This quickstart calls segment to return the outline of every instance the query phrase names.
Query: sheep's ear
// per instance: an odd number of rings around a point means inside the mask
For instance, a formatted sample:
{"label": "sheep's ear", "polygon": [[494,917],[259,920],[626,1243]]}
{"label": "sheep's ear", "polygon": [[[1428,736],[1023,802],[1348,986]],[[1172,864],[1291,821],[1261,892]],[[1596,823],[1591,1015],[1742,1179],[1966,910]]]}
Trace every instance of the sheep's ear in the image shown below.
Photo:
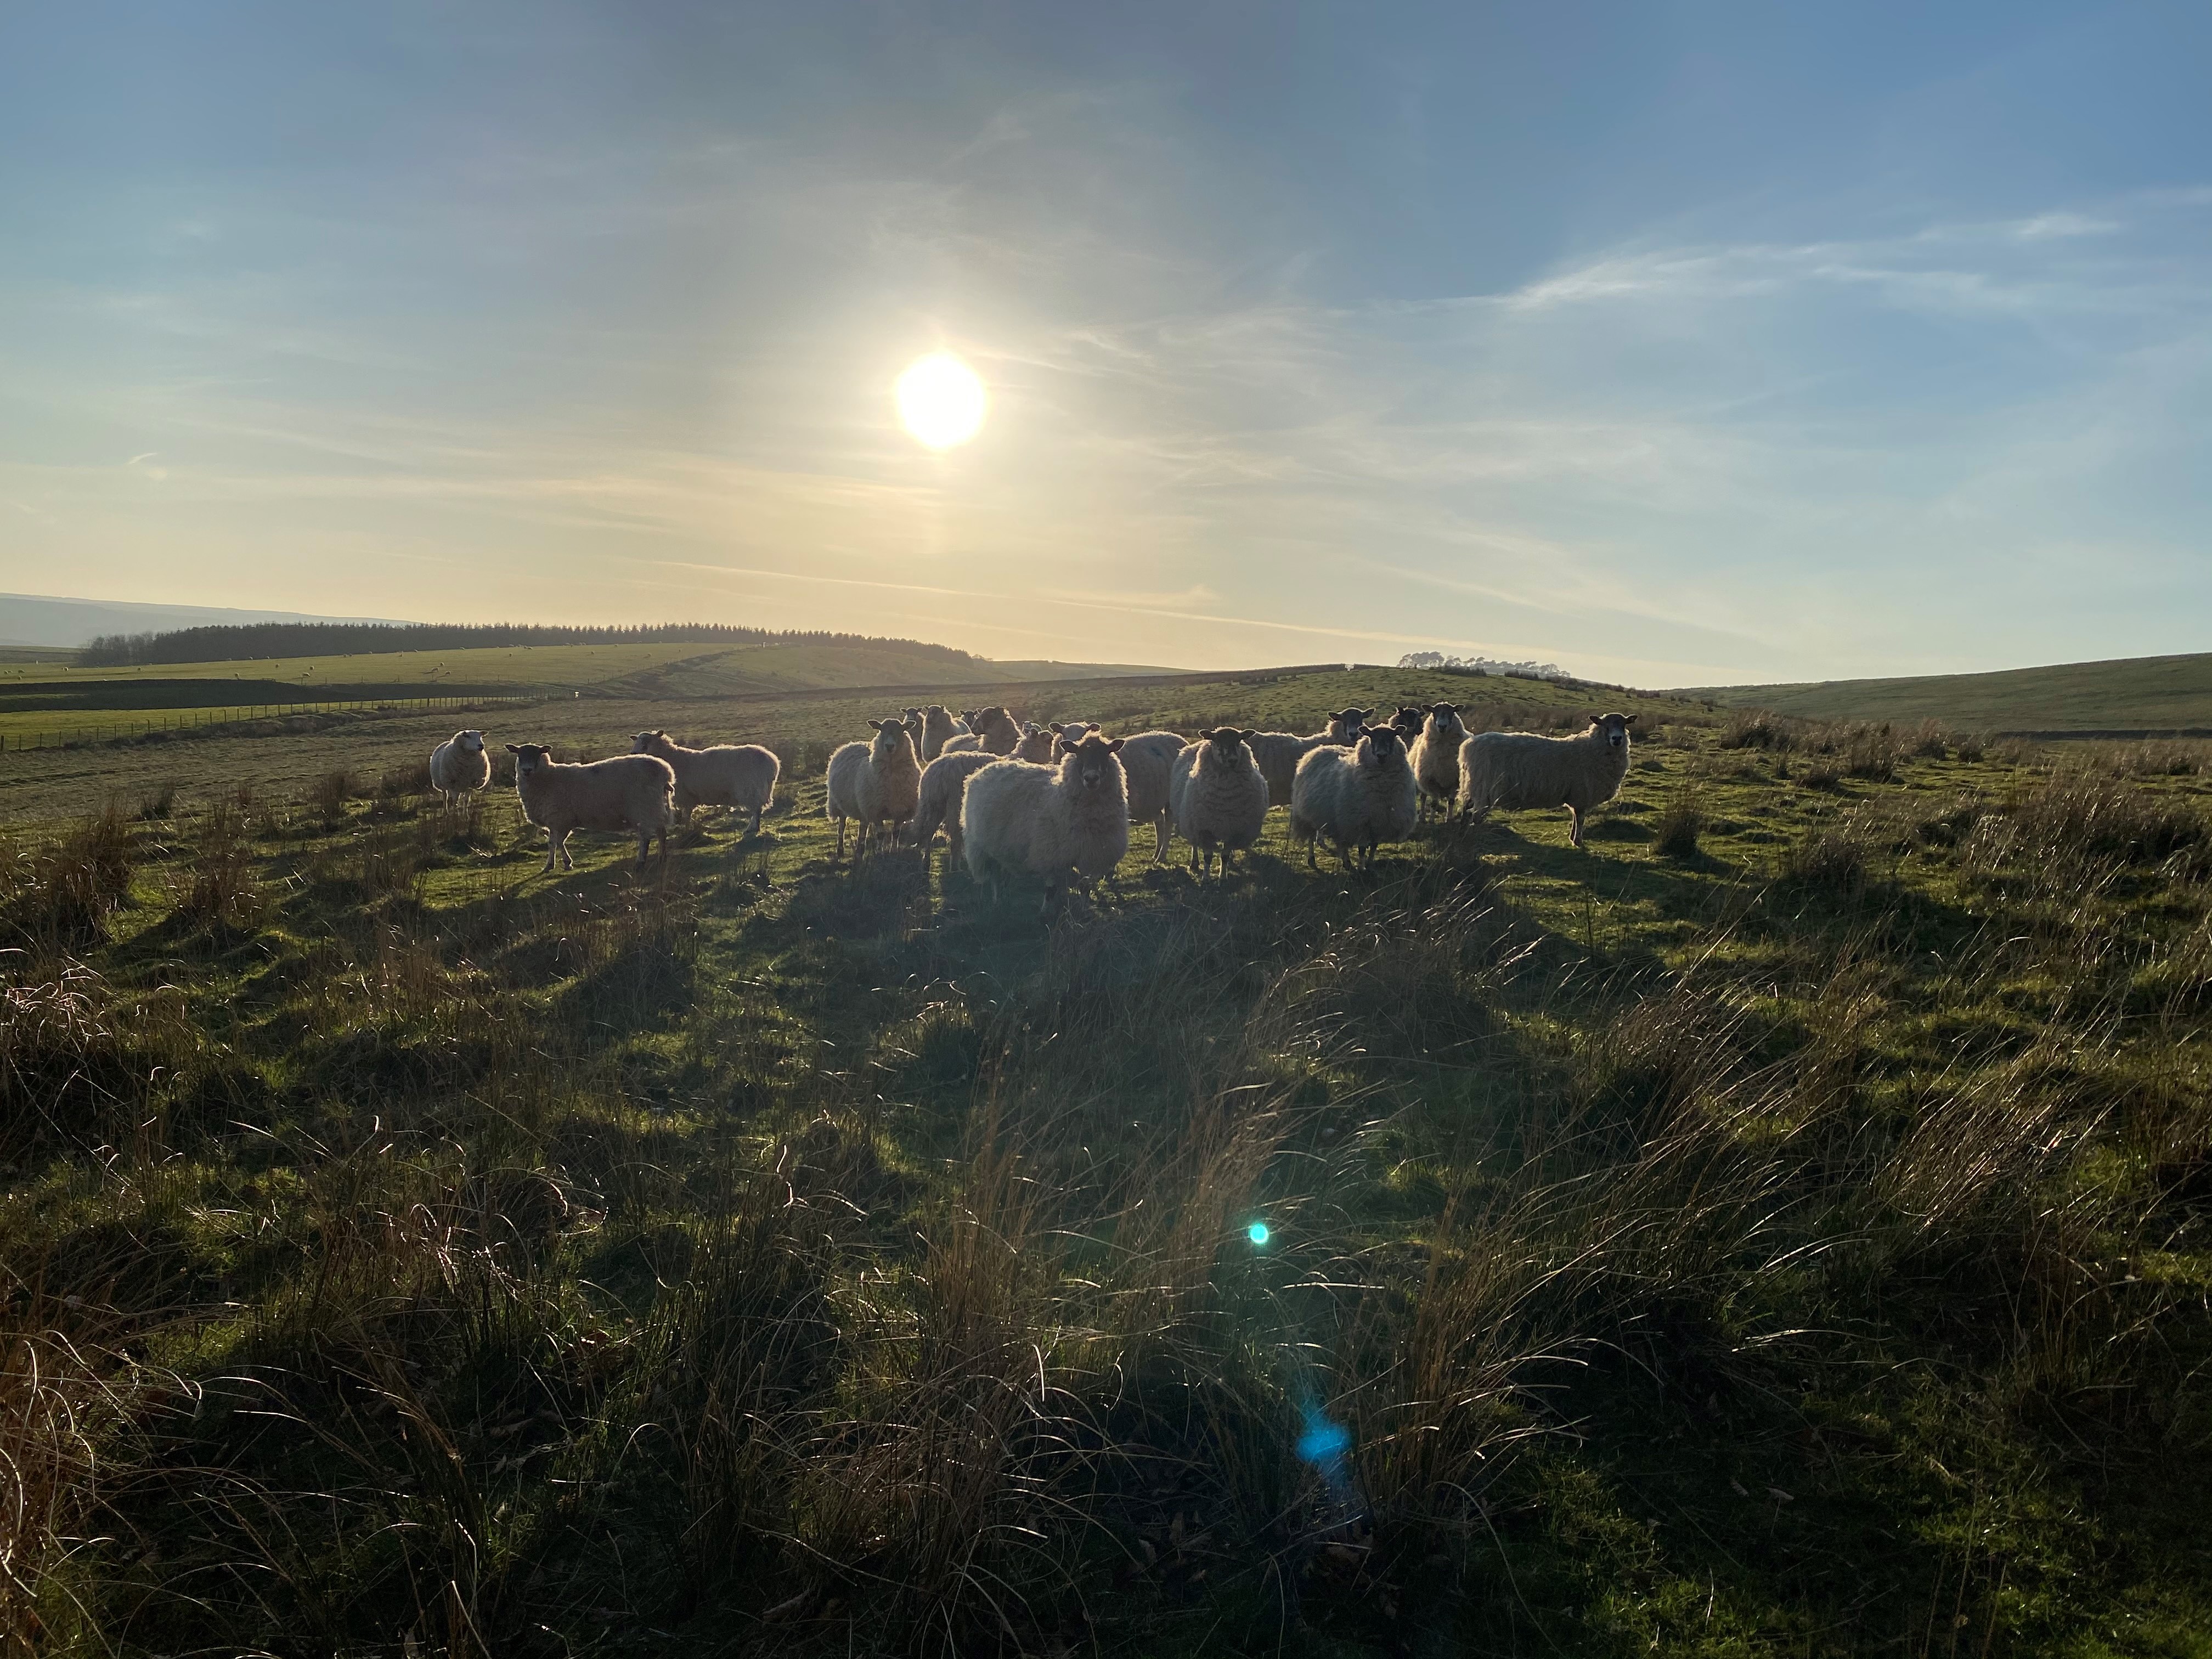
{"label": "sheep's ear", "polygon": [[1105,747],[1108,753],[1118,753],[1123,746],[1124,739],[1118,738],[1106,741]]}
{"label": "sheep's ear", "polygon": [[1638,718],[1635,714],[1630,714],[1623,716],[1623,726],[1633,725]]}
{"label": "sheep's ear", "polygon": [[1592,725],[1601,725],[1606,718],[1602,714],[1593,714],[1589,716],[1589,722]]}
{"label": "sheep's ear", "polygon": [[1261,733],[1257,729],[1242,731],[1238,734],[1240,740],[1249,744],[1254,739]]}
{"label": "sheep's ear", "polygon": [[517,745],[511,744],[504,744],[506,750],[511,754],[520,754],[520,750]]}

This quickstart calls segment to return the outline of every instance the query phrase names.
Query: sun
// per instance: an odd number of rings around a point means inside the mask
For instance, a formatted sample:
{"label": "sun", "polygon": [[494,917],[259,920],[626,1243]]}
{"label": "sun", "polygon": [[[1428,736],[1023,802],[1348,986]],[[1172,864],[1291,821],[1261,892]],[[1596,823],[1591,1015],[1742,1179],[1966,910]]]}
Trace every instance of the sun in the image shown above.
{"label": "sun", "polygon": [[902,422],[916,440],[932,449],[946,449],[968,441],[977,434],[988,413],[989,396],[980,378],[957,356],[941,352],[922,356],[906,368],[896,381],[896,399]]}

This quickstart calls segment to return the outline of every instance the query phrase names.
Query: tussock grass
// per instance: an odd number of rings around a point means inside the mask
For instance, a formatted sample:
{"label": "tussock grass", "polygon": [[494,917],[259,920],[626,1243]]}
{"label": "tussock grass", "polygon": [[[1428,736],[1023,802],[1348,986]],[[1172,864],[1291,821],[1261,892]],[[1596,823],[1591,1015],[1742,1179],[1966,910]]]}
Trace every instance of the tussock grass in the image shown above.
{"label": "tussock grass", "polygon": [[[1048,931],[904,851],[833,868],[814,778],[794,779],[768,863],[707,843],[639,878],[611,838],[549,881],[501,801],[472,815],[357,809],[354,785],[291,811],[220,799],[180,823],[111,815],[11,851],[1,874],[0,1198],[0,1445],[16,1469],[3,1562],[11,1640],[57,1651],[731,1652],[1665,1651],[1948,1644],[1994,1652],[2088,1640],[2155,1602],[2180,1630],[2212,1605],[2192,1507],[2206,1445],[2212,1201],[2212,871],[2193,774],[1971,761],[1924,733],[1793,725],[1759,739],[1687,719],[1625,805],[1655,832],[1571,853],[1550,817],[1401,848],[1367,876],[1311,878],[1272,841],[1226,888],[1130,860],[1115,892]],[[1712,763],[1722,745],[1830,772],[1833,799]]]}

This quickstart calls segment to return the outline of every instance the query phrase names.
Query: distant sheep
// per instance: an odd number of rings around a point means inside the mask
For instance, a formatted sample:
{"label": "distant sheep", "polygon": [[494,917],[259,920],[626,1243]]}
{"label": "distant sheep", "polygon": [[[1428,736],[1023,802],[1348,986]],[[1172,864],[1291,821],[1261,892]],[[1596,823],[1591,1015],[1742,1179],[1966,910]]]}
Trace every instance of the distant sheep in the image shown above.
{"label": "distant sheep", "polygon": [[1154,730],[1119,740],[1120,759],[1126,773],[1128,808],[1132,821],[1151,823],[1155,830],[1154,864],[1164,863],[1170,830],[1170,789],[1174,763],[1188,742],[1180,733]]}
{"label": "distant sheep", "polygon": [[1009,711],[1002,706],[993,706],[973,711],[968,721],[980,747],[999,756],[1010,756],[1022,736],[1022,730]]}
{"label": "distant sheep", "polygon": [[431,785],[449,808],[490,785],[491,764],[482,731],[469,728],[458,732],[433,750],[429,764]]}
{"label": "distant sheep", "polygon": [[941,755],[921,771],[911,838],[927,857],[936,831],[941,826],[948,836],[948,870],[962,862],[963,850],[961,817],[964,788],[969,779],[986,767],[999,763],[1000,758],[977,749]]}
{"label": "distant sheep", "polygon": [[942,705],[927,705],[922,711],[924,720],[921,757],[926,764],[938,757],[949,740],[969,728]]}
{"label": "distant sheep", "polygon": [[1349,746],[1357,742],[1370,711],[1350,708],[1332,715],[1324,732],[1304,736],[1282,732],[1259,732],[1247,741],[1268,785],[1271,802],[1287,806],[1291,800],[1297,769],[1307,755],[1325,745]]}
{"label": "distant sheep", "polygon": [[1415,706],[1400,706],[1389,723],[1410,749],[1423,728],[1428,711]]}
{"label": "distant sheep", "polygon": [[836,822],[838,833],[836,858],[844,858],[847,819],[860,823],[859,853],[865,851],[872,833],[880,825],[894,835],[916,816],[921,772],[911,737],[900,719],[869,721],[877,734],[871,742],[848,742],[832,753],[826,773],[825,815]]}
{"label": "distant sheep", "polygon": [[1054,729],[1024,724],[1024,729],[1010,757],[1037,764],[1049,763],[1054,757],[1060,735]]}
{"label": "distant sheep", "polygon": [[1418,789],[1404,745],[1393,728],[1367,727],[1352,750],[1327,745],[1315,750],[1299,764],[1291,803],[1290,828],[1294,838],[1307,842],[1310,868],[1315,865],[1315,844],[1324,836],[1334,843],[1340,859],[1349,866],[1357,848],[1363,865],[1371,865],[1374,849],[1380,842],[1401,840],[1412,833],[1416,817]]}
{"label": "distant sheep", "polygon": [[994,897],[1003,879],[1042,878],[1048,911],[1069,877],[1109,877],[1128,848],[1129,819],[1126,779],[1119,756],[1125,744],[1091,732],[1073,746],[1061,741],[1057,764],[1048,768],[1011,760],[984,767],[967,781],[963,806],[963,853],[972,878],[992,887]]}
{"label": "distant sheep", "polygon": [[548,832],[548,851],[544,872],[551,872],[556,854],[571,870],[575,863],[565,842],[575,830],[627,832],[638,837],[638,867],[643,868],[652,838],[659,836],[661,861],[665,865],[668,832],[675,819],[675,773],[667,762],[656,757],[632,754],[582,764],[556,764],[546,745],[508,744],[505,749],[515,757],[516,784],[526,820]]}
{"label": "distant sheep", "polygon": [[1565,805],[1571,815],[1571,844],[1583,846],[1583,814],[1616,795],[1627,770],[1633,714],[1607,714],[1589,715],[1588,730],[1564,738],[1525,732],[1485,732],[1468,737],[1461,746],[1458,810],[1478,824],[1492,811],[1535,810]]}
{"label": "distant sheep", "polygon": [[763,811],[772,804],[781,762],[773,751],[761,745],[716,745],[696,750],[677,744],[664,730],[635,733],[632,752],[654,755],[667,762],[677,775],[676,810],[686,821],[696,806],[708,805],[751,813],[749,834],[758,835]]}
{"label": "distant sheep", "polygon": [[1192,847],[1192,866],[1203,878],[1218,852],[1224,879],[1230,872],[1233,853],[1249,849],[1260,837],[1270,798],[1267,783],[1248,744],[1254,734],[1226,726],[1200,733],[1199,741],[1185,747],[1173,763],[1170,802],[1176,829]]}
{"label": "distant sheep", "polygon": [[1433,806],[1440,813],[1449,813],[1457,795],[1460,775],[1460,751],[1468,734],[1456,705],[1441,702],[1432,706],[1420,722],[1418,736],[1410,743],[1409,762],[1415,775],[1423,806]]}

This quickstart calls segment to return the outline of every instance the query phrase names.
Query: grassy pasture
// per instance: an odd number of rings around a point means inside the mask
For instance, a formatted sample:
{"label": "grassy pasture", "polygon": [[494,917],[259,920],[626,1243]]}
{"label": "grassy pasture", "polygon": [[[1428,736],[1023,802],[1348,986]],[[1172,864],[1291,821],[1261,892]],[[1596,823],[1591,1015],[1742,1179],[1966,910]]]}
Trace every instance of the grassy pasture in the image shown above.
{"label": "grassy pasture", "polygon": [[2212,653],[2045,666],[1984,673],[1700,689],[1679,695],[1817,720],[1884,720],[1904,724],[1931,719],[1962,731],[2035,732],[2175,731],[2212,732]]}
{"label": "grassy pasture", "polygon": [[73,739],[100,740],[150,731],[190,730],[250,718],[256,708],[321,708],[330,712],[358,712],[361,705],[428,699],[542,699],[561,695],[633,700],[712,698],[872,685],[1000,685],[1143,672],[1103,665],[980,661],[950,678],[945,654],[887,643],[879,646],[773,645],[703,647],[695,643],[531,647],[101,668],[58,667],[46,658],[22,663],[0,661],[0,740],[17,746],[38,737],[54,745]]}
{"label": "grassy pasture", "polygon": [[[2212,836],[2203,750],[1982,750],[1866,730],[1746,726],[1647,699],[1629,782],[1577,854],[1558,812],[1421,835],[1363,876],[1308,869],[1281,830],[1224,885],[1153,867],[1142,829],[1116,885],[1050,929],[907,849],[834,864],[816,768],[800,769],[757,840],[702,823],[643,876],[605,838],[552,878],[507,793],[448,816],[418,793],[423,731],[370,720],[298,738],[216,739],[166,799],[112,772],[46,780],[0,869],[8,1022],[0,1026],[0,1259],[7,1271],[0,1440],[21,1487],[7,1563],[10,1638],[53,1652],[614,1653],[2191,1653],[2209,1626],[2212,1315]],[[1377,672],[1243,684],[1036,687],[1031,713],[1143,725],[1310,726],[1331,708],[1452,697],[1520,724],[1574,720],[1588,698],[1560,688]],[[867,698],[533,708],[538,736],[581,748],[735,714],[800,750],[853,735]],[[237,790],[254,744],[318,765]]]}

